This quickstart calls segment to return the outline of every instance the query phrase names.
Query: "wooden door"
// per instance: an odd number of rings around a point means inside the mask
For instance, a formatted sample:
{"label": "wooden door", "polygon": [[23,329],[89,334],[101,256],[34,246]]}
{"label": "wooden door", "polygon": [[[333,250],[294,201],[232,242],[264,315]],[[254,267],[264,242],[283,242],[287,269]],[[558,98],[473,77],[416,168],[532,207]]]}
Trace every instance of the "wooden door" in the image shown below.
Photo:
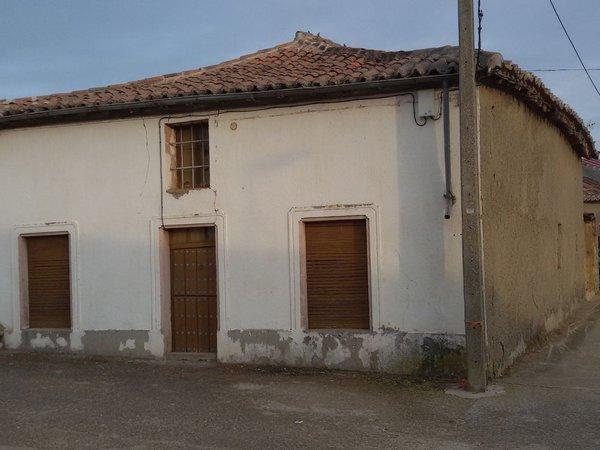
{"label": "wooden door", "polygon": [[370,329],[370,321],[367,230],[365,219],[306,221],[304,225],[305,235],[305,273],[308,329]]}
{"label": "wooden door", "polygon": [[47,236],[38,236],[26,237],[27,255],[27,280],[29,328],[71,328],[71,300],[70,285],[69,240],[68,235],[49,235]]}
{"label": "wooden door", "polygon": [[192,228],[170,230],[171,293],[172,339],[174,352],[189,352],[216,353],[217,316],[217,287],[215,241],[215,227],[196,227]]}

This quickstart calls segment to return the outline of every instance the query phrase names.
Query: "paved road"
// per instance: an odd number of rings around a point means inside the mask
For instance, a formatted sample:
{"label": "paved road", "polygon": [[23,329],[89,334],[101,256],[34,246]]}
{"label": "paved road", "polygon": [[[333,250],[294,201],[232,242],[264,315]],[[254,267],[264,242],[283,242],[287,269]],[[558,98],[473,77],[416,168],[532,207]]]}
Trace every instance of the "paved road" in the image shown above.
{"label": "paved road", "polygon": [[555,341],[552,348],[531,354],[520,363],[513,375],[499,381],[507,393],[494,398],[466,399],[446,395],[440,386],[426,383],[412,384],[395,378],[366,376],[360,374],[220,367],[120,360],[96,360],[53,355],[0,353],[0,445],[33,447],[190,448],[373,447],[400,448],[600,448],[600,323],[588,321],[566,340]]}

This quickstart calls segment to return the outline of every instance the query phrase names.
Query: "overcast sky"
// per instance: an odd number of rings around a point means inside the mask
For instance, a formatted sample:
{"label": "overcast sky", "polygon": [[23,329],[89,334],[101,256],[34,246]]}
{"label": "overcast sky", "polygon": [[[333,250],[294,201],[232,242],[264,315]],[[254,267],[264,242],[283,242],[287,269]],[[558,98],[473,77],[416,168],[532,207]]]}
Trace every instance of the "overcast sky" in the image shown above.
{"label": "overcast sky", "polygon": [[[291,40],[296,30],[309,30],[346,45],[387,50],[403,50],[457,43],[456,0],[345,0],[341,1],[313,0],[60,0],[0,0],[0,98],[12,98],[75,90],[121,82],[208,65]],[[483,48],[500,52],[526,69],[553,68],[578,68],[579,64],[551,9],[548,0],[481,0],[484,12],[483,31]],[[564,22],[588,67],[600,68],[600,2],[596,0],[554,0]],[[597,122],[591,130],[600,143],[600,100],[582,71],[538,73],[547,85],[578,112],[586,122]],[[591,73],[600,87],[600,70]]]}

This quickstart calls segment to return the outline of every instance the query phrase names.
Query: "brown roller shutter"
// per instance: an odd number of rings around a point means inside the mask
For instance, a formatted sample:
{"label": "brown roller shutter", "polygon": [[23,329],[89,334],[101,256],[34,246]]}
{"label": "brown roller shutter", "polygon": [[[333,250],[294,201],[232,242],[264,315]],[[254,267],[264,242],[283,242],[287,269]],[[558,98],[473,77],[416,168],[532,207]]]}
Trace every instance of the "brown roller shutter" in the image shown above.
{"label": "brown roller shutter", "polygon": [[306,287],[308,328],[315,329],[343,328],[348,329],[370,329],[370,319],[368,265],[366,219],[349,220],[311,221],[305,222],[306,261]]}
{"label": "brown roller shutter", "polygon": [[71,320],[70,275],[69,260],[69,239],[67,235],[53,235],[49,236],[26,237],[27,251],[29,322],[30,328],[71,328]]}

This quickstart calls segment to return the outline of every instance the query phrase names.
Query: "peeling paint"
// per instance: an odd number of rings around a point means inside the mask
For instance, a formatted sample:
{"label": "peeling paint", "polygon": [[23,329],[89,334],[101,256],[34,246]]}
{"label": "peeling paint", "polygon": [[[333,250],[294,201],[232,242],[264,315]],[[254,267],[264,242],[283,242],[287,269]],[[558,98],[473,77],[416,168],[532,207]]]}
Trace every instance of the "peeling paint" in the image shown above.
{"label": "peeling paint", "polygon": [[36,337],[30,340],[30,344],[33,349],[37,349],[54,348],[55,344],[49,336],[43,336],[41,332],[40,334],[39,331],[36,335]]}
{"label": "peeling paint", "polygon": [[127,339],[124,344],[122,341],[119,345],[119,351],[121,352],[127,350],[135,350],[136,346],[135,339]]}
{"label": "peeling paint", "polygon": [[12,332],[5,332],[4,338],[4,342],[7,348],[10,349],[17,349],[21,347],[22,343],[22,336],[20,332],[10,331]]}
{"label": "peeling paint", "polygon": [[144,350],[151,353],[154,357],[162,357],[164,354],[164,338],[163,334],[159,331],[151,330],[148,334],[148,340],[144,344]]}
{"label": "peeling paint", "polygon": [[149,341],[149,330],[87,330],[82,339],[85,353],[101,355],[121,355],[126,352],[128,356],[137,357],[153,357],[152,353],[146,350],[144,345],[138,345],[136,344]]}
{"label": "peeling paint", "polygon": [[[313,209],[342,209],[355,208],[373,206],[373,204],[371,203],[358,203],[356,204],[340,204],[318,205],[314,205],[309,208]],[[297,209],[301,209],[303,208],[299,208]]]}
{"label": "peeling paint", "polygon": [[[461,373],[464,368],[464,335],[434,335],[404,332],[387,328],[382,330],[367,332],[335,331],[330,332],[275,330],[233,330],[219,333],[219,359],[223,362],[332,368],[337,369],[384,372],[431,376]],[[424,364],[424,358],[428,363]]]}
{"label": "peeling paint", "polygon": [[48,226],[63,225],[67,224],[70,222],[62,221],[55,221],[51,222],[45,222],[44,225]]}
{"label": "peeling paint", "polygon": [[82,339],[85,334],[85,332],[81,331],[73,331],[70,335],[70,350],[75,352],[84,350]]}
{"label": "peeling paint", "polygon": [[[146,330],[93,330],[81,331],[53,330],[44,331],[27,329],[14,332],[4,337],[8,348],[13,349],[65,352],[83,352],[96,355],[119,355],[126,351],[129,356],[140,357],[163,357],[162,333],[153,334]],[[144,342],[143,348],[137,343]]]}
{"label": "peeling paint", "polygon": [[178,199],[183,196],[187,194],[189,194],[190,190],[188,189],[170,188],[166,190],[167,193],[171,195],[176,199]]}

